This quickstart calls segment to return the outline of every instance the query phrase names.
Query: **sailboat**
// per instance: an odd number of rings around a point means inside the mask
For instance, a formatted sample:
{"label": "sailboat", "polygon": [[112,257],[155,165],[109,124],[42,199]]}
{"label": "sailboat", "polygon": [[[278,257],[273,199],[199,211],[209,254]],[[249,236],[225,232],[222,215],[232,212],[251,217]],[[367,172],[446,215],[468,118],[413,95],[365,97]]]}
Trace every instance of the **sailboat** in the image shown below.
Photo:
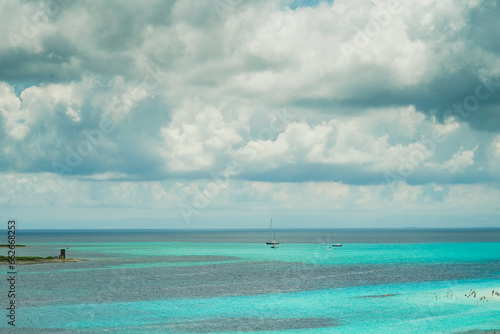
{"label": "sailboat", "polygon": [[[265,243],[268,245],[277,245],[280,243],[276,241],[275,236],[275,232],[273,231],[272,224],[272,219],[271,217],[270,229],[271,231],[272,241],[269,241]],[[275,248],[277,247],[272,247]]]}

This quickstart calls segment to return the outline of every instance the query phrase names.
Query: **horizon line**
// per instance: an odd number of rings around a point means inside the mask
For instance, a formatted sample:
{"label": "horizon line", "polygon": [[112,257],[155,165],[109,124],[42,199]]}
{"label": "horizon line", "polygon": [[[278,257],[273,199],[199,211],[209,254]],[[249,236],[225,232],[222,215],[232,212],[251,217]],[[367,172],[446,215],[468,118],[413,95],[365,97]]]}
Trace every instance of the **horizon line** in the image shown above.
{"label": "horizon line", "polygon": [[[272,228],[275,230],[323,230],[346,229],[354,230],[369,229],[381,229],[379,230],[388,229],[414,230],[425,229],[431,230],[444,229],[500,229],[500,226],[459,227],[455,226],[445,226],[441,227],[311,227],[307,228],[301,227],[292,227]],[[262,227],[256,228],[219,228],[216,227],[212,228],[24,228],[21,230],[132,230],[136,231],[157,230],[165,230],[200,231],[223,230],[269,230],[269,228]]]}

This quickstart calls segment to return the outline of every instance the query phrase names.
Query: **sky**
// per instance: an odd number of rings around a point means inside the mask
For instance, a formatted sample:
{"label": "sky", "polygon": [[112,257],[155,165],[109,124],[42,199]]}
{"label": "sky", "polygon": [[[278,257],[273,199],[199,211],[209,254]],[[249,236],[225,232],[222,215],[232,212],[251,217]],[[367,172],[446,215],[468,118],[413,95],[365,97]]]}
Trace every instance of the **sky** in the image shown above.
{"label": "sky", "polygon": [[292,0],[213,0],[7,1],[0,1],[0,216],[5,221],[16,218],[19,228],[267,228],[272,216],[275,228],[440,227],[500,227],[500,38],[500,2],[491,0],[435,1],[361,0],[311,1]]}

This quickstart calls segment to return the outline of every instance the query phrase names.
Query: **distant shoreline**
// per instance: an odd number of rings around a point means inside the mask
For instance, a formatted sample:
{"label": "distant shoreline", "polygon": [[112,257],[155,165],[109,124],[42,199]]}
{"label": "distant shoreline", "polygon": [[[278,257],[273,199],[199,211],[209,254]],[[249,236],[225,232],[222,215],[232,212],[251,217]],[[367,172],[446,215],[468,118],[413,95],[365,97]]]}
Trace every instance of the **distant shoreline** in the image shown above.
{"label": "distant shoreline", "polygon": [[[135,228],[97,228],[93,227],[91,228],[27,228],[22,230],[25,231],[77,231],[131,231],[135,232],[168,231],[196,232],[207,231],[269,231],[268,227],[252,227],[230,228],[226,227],[206,228],[193,228],[189,229],[181,228],[143,228],[139,229]],[[446,231],[481,230],[500,230],[500,226],[480,226],[458,227],[454,226],[446,227],[409,226],[411,227],[278,227],[273,229],[278,230],[288,231],[305,230],[313,231],[320,230],[364,230],[389,231],[410,230],[415,229],[425,231],[427,230],[432,231],[441,230]]]}
{"label": "distant shoreline", "polygon": [[[32,257],[29,257],[25,256],[27,257],[16,257],[15,262],[16,265],[28,265],[42,263],[53,263],[72,262],[89,261],[85,259],[80,259],[68,258],[64,259],[54,258]],[[4,264],[8,265],[9,263],[9,258],[4,256],[0,256],[0,264]]]}
{"label": "distant shoreline", "polygon": [[[7,244],[0,244],[0,248],[8,248],[13,245]],[[15,247],[29,247],[26,245],[21,245],[15,244]]]}
{"label": "distant shoreline", "polygon": [[86,259],[77,259],[69,258],[67,259],[49,259],[29,260],[16,260],[16,264],[19,265],[29,265],[43,263],[56,263],[69,262],[73,262],[90,261]]}

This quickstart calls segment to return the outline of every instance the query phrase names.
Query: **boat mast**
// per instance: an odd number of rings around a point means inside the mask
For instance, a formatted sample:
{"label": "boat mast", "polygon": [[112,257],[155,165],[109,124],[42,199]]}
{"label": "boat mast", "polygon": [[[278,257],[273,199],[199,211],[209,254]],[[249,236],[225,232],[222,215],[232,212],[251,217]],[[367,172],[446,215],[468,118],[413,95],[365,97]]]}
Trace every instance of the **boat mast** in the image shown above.
{"label": "boat mast", "polygon": [[275,241],[274,236],[274,234],[272,226],[272,217],[271,220],[270,225],[271,237],[272,239],[270,240]]}

